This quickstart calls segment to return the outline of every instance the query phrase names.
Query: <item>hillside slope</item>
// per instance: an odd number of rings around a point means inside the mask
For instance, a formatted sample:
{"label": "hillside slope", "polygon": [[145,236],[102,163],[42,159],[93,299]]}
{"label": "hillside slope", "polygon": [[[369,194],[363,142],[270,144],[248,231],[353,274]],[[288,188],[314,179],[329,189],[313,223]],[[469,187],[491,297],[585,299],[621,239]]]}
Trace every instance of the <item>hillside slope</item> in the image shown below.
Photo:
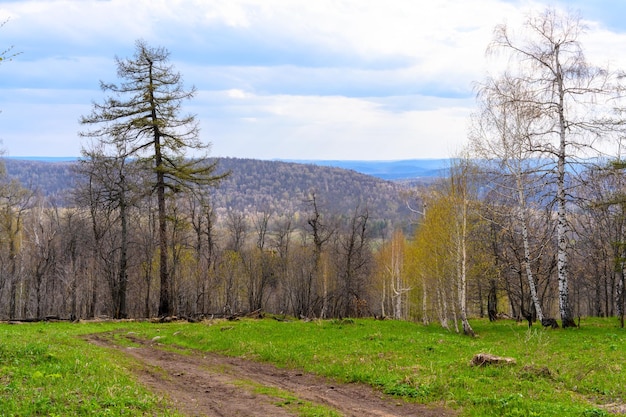
{"label": "hillside slope", "polygon": [[[213,192],[213,203],[218,210],[233,210],[249,213],[268,210],[278,213],[294,214],[308,211],[310,198],[313,192],[321,209],[334,214],[351,215],[357,207],[363,208],[367,206],[371,219],[388,220],[395,224],[401,223],[410,216],[401,195],[402,185],[345,169],[309,164],[249,159],[227,158],[218,158],[219,172],[230,171],[231,175]],[[76,162],[48,162],[28,160],[6,159],[5,163],[8,174],[18,179],[27,187],[38,190],[44,195],[54,198],[56,203],[62,205],[67,204],[70,191],[73,185],[72,166]]]}

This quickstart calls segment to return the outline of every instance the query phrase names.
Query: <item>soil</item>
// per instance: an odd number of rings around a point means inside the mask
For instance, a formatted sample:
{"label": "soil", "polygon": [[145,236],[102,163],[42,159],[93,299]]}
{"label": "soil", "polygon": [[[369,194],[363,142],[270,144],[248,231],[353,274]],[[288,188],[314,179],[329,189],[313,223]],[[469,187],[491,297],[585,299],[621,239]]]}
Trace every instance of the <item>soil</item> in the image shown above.
{"label": "soil", "polygon": [[259,386],[275,388],[299,400],[325,406],[344,416],[367,417],[414,417],[455,416],[455,412],[447,408],[422,405],[387,396],[367,385],[353,383],[345,384],[294,370],[277,368],[269,364],[204,352],[172,351],[170,346],[167,351],[156,341],[133,340],[139,347],[120,347],[104,335],[91,335],[89,341],[98,345],[117,349],[136,359],[142,366],[135,368],[138,380],[152,391],[165,398],[179,412],[187,416],[224,417],[249,416],[298,416],[297,412],[285,405],[286,400],[254,393],[254,388]]}

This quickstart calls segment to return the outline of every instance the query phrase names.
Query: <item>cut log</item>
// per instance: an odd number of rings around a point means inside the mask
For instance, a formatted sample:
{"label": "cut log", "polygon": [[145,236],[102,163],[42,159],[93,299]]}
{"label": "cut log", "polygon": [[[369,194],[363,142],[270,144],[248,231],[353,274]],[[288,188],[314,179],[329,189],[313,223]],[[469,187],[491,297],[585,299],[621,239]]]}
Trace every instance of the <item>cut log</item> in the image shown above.
{"label": "cut log", "polygon": [[501,365],[512,365],[516,364],[516,360],[514,358],[506,357],[502,357],[485,353],[479,353],[475,354],[470,363],[473,366]]}

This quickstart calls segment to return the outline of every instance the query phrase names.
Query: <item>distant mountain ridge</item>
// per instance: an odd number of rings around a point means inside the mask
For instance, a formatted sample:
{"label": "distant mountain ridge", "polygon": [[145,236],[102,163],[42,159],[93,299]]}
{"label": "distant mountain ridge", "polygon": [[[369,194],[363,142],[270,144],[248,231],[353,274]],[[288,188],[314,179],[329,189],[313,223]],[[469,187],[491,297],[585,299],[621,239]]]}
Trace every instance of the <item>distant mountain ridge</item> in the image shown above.
{"label": "distant mountain ridge", "polygon": [[58,157],[36,156],[3,156],[4,159],[23,161],[27,161],[50,162],[74,162],[81,158],[75,157],[70,156],[66,157]]}
{"label": "distant mountain ridge", "polygon": [[[418,159],[396,160],[308,160],[286,159],[277,159],[274,161],[293,163],[306,164],[329,167],[333,167],[351,170],[364,174],[387,180],[400,180],[430,178],[435,178],[445,176],[450,164],[450,159],[443,158],[441,159]],[[72,162],[78,160],[78,157],[35,157],[23,156],[13,157],[9,156],[4,158],[11,160],[35,161],[44,162]]]}
{"label": "distant mountain ridge", "polygon": [[364,174],[387,180],[400,180],[430,178],[435,178],[445,176],[450,166],[450,159],[408,159],[406,160],[392,160],[388,161],[384,160],[379,161],[371,160],[281,160],[287,162],[292,162],[334,167],[352,170]]}

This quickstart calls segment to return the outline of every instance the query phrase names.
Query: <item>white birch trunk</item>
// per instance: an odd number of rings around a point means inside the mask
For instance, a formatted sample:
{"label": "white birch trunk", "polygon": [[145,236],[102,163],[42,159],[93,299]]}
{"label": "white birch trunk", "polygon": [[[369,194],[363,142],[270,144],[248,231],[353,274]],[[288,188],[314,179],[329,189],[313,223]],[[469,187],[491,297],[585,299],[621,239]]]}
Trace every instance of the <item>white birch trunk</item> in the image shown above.
{"label": "white birch trunk", "polygon": [[408,316],[408,312],[403,307],[403,302],[406,294],[411,288],[407,286],[403,278],[403,251],[401,245],[394,236],[391,245],[391,257],[389,269],[391,277],[391,285],[393,305],[393,315],[395,319],[403,319]]}
{"label": "white birch trunk", "polygon": [[458,292],[459,310],[464,335],[475,336],[475,334],[468,320],[467,313],[466,291],[467,287],[467,250],[466,246],[467,230],[467,200],[463,198],[461,209],[460,230],[457,234],[458,259],[457,263],[458,267]]}
{"label": "white birch trunk", "polygon": [[383,287],[382,286],[381,305],[381,316],[383,319],[386,315],[385,309],[386,293],[386,281],[384,278],[382,283]]}
{"label": "white birch trunk", "polygon": [[521,173],[518,172],[517,178],[517,182],[519,206],[519,221],[521,226],[524,255],[524,265],[532,300],[539,322],[543,322],[543,312],[538,297],[533,273],[531,268],[530,259],[530,249],[528,227],[528,218],[526,208],[526,204],[522,181],[521,177]]}
{"label": "white birch trunk", "polygon": [[563,327],[575,327],[569,299],[568,276],[568,260],[567,255],[568,245],[567,236],[568,228],[566,200],[566,136],[567,124],[565,119],[563,74],[559,58],[559,49],[557,48],[555,55],[557,73],[556,74],[556,81],[558,94],[559,142],[557,165],[557,263],[559,298],[559,308]]}

